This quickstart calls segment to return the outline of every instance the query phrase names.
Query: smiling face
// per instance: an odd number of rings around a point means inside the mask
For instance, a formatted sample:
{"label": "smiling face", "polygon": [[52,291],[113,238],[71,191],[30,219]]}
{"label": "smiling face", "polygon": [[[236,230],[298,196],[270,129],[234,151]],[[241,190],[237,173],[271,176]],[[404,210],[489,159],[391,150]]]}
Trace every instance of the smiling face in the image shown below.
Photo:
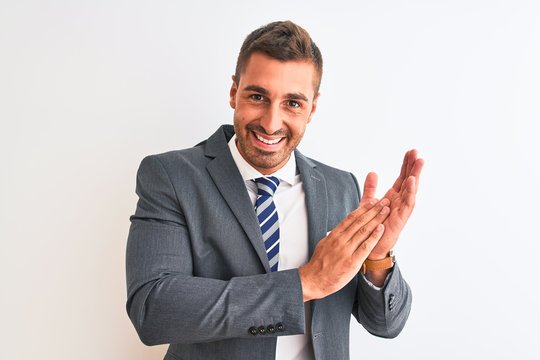
{"label": "smiling face", "polygon": [[258,52],[251,55],[238,83],[233,75],[233,83],[230,92],[230,104],[234,111],[234,126],[237,139],[237,146],[242,157],[262,174],[270,174],[284,166],[291,154],[301,141],[307,125],[310,121],[316,109],[318,94],[315,94],[315,85],[318,79],[315,67],[310,61],[280,61]]}

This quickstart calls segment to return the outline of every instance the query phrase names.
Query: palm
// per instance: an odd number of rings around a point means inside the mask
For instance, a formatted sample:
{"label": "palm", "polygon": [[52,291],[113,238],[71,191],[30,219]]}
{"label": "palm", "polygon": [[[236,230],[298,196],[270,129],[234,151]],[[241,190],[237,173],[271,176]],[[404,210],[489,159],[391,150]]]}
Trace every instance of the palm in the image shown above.
{"label": "palm", "polygon": [[[394,246],[398,238],[401,231],[405,225],[414,208],[416,193],[418,186],[418,180],[424,163],[422,159],[417,159],[417,150],[410,150],[405,155],[400,174],[393,185],[387,192],[384,197],[390,200],[390,213],[388,217],[384,222],[385,228],[384,234],[369,256],[374,259],[384,257]],[[364,195],[361,202],[374,198],[377,181],[377,175],[371,172],[366,179],[364,190]]]}

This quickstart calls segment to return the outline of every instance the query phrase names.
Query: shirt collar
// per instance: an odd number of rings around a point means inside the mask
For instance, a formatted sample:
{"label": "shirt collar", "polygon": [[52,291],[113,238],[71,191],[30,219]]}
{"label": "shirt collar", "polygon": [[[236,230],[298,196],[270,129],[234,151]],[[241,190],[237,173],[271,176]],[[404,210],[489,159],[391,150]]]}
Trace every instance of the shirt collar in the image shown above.
{"label": "shirt collar", "polygon": [[229,148],[234,161],[235,162],[244,181],[247,181],[261,177],[268,176],[274,176],[287,183],[293,185],[297,182],[296,175],[296,160],[294,150],[291,154],[286,164],[278,170],[272,174],[267,175],[263,175],[244,159],[241,154],[240,154],[236,144],[236,135],[235,133],[228,143]]}

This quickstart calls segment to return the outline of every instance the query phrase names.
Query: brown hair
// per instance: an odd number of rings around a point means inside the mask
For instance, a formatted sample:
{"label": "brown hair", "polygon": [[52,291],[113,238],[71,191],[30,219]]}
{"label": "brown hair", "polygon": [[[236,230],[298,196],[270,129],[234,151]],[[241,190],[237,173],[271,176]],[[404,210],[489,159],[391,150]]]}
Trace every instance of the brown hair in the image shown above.
{"label": "brown hair", "polygon": [[238,85],[240,77],[251,55],[256,52],[260,52],[265,54],[272,58],[282,61],[307,60],[312,62],[315,66],[318,75],[314,86],[316,95],[318,92],[322,76],[323,59],[319,49],[313,41],[307,31],[290,21],[279,21],[270,23],[255,30],[247,36],[242,45],[237,61],[235,75],[235,80]]}

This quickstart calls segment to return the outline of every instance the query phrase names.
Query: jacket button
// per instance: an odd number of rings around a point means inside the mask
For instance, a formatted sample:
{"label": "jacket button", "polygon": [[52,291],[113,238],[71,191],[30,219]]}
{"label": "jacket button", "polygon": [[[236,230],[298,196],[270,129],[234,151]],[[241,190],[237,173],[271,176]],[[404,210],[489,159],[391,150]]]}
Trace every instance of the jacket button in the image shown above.
{"label": "jacket button", "polygon": [[277,331],[282,332],[284,331],[284,325],[281,323],[277,323],[276,325]]}
{"label": "jacket button", "polygon": [[270,324],[272,325],[268,325],[267,327],[267,331],[270,333],[274,333],[276,330],[274,326],[275,325]]}
{"label": "jacket button", "polygon": [[250,327],[248,331],[249,331],[250,334],[255,336],[256,335],[258,334],[258,331],[256,327]]}
{"label": "jacket button", "polygon": [[261,334],[265,334],[266,332],[266,328],[264,326],[260,326],[258,329],[258,332]]}
{"label": "jacket button", "polygon": [[395,296],[394,294],[390,294],[389,296],[388,303],[389,310],[392,311],[395,305]]}

